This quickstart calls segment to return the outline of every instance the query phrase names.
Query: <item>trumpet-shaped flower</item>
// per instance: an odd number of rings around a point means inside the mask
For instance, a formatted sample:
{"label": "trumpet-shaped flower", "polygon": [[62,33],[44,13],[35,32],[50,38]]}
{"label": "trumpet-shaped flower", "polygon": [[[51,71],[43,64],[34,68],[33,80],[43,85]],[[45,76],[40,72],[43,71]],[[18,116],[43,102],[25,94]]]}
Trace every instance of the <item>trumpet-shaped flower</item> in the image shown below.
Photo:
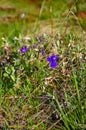
{"label": "trumpet-shaped flower", "polygon": [[51,69],[52,68],[56,68],[57,66],[57,62],[59,58],[57,55],[52,54],[52,56],[47,58],[47,60],[50,64]]}

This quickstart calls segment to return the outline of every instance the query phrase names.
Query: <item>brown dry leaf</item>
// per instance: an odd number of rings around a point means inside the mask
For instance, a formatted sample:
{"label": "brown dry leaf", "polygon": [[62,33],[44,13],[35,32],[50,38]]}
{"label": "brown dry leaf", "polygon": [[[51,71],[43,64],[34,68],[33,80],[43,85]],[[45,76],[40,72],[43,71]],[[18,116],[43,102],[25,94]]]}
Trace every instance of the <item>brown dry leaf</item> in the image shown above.
{"label": "brown dry leaf", "polygon": [[3,111],[1,109],[0,112],[0,127],[3,127],[4,125],[5,119],[4,115],[5,116]]}
{"label": "brown dry leaf", "polygon": [[78,15],[79,18],[86,19],[86,11],[81,11]]}
{"label": "brown dry leaf", "polygon": [[12,11],[16,11],[16,9],[14,7],[5,5],[4,6],[0,6],[0,10],[9,12]]}

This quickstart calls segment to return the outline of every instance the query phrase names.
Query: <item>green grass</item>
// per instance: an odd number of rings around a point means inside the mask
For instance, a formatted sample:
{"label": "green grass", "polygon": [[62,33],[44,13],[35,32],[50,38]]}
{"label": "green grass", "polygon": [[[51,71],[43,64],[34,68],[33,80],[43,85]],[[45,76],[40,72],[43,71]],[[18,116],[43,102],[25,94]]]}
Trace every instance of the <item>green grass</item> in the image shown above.
{"label": "green grass", "polygon": [[[19,19],[11,23],[7,21],[0,23],[1,28],[0,35],[0,129],[3,130],[64,130],[86,130],[86,95],[85,91],[86,87],[86,57],[85,40],[86,38],[85,33],[85,29],[78,18],[74,9],[75,7],[74,2],[70,12],[68,10],[69,8],[66,1],[59,0],[57,3],[52,2],[52,8],[50,12],[51,3],[44,1],[42,2],[40,7],[37,10],[37,15],[35,19],[30,21],[25,19],[23,20]],[[5,1],[5,4],[10,5],[16,8],[17,12],[23,9],[27,15],[29,10],[31,10],[28,6],[26,2],[20,2],[14,1],[8,1],[10,2]],[[47,62],[47,57],[51,56],[53,53],[59,56],[58,66],[54,69],[51,68],[48,61]],[[26,45],[29,47],[29,51],[23,54],[20,52],[20,48]],[[35,13],[36,5],[32,4],[31,7],[33,11],[33,15]],[[47,26],[47,30],[52,30],[48,34],[44,33],[43,30]],[[0,12],[0,16],[7,16],[8,12]],[[16,15],[16,12],[10,12],[10,15]],[[42,55],[42,50],[44,47],[45,55]],[[79,2],[80,10],[82,6],[82,2]],[[58,22],[54,21],[58,18]],[[44,20],[44,24],[42,24],[42,20]],[[3,0],[0,1],[3,4]],[[26,39],[28,36],[29,40]],[[59,8],[62,6],[64,8]]]}

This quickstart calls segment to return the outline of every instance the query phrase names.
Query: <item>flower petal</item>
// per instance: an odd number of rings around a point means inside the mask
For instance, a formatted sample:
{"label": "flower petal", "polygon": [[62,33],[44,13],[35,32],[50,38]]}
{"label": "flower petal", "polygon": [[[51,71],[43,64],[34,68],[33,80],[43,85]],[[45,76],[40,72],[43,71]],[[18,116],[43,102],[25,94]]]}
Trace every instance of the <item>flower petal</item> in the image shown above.
{"label": "flower petal", "polygon": [[60,58],[56,55],[52,54],[51,58],[53,62],[54,61],[56,61]]}
{"label": "flower petal", "polygon": [[50,67],[52,68],[56,68],[57,67],[57,63],[55,62],[51,62]]}
{"label": "flower petal", "polygon": [[48,61],[51,63],[52,61],[51,57],[48,57],[47,60]]}
{"label": "flower petal", "polygon": [[59,56],[56,55],[55,57],[58,62]]}

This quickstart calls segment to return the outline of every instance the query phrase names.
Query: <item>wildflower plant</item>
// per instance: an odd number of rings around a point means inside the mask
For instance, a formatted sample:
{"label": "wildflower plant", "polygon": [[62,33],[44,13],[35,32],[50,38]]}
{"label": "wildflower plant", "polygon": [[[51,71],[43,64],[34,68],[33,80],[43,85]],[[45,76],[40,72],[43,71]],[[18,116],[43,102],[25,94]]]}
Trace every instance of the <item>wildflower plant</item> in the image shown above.
{"label": "wildflower plant", "polygon": [[[80,86],[80,90],[81,92],[82,84],[84,87],[84,82],[85,82],[82,78],[82,76],[84,80],[85,74],[84,70],[86,70],[84,66],[86,60],[82,59],[83,63],[81,64],[79,63],[80,59],[76,57],[76,52],[74,56],[74,52],[77,50],[77,46],[74,46],[74,48],[68,47],[64,49],[63,43],[60,44],[60,48],[58,45],[58,52],[60,56],[60,60],[62,59],[63,66],[61,65],[56,69],[54,69],[58,66],[59,56],[54,53],[54,51],[51,55],[51,49],[47,49],[48,43],[44,41],[39,41],[36,45],[35,40],[31,40],[31,45],[23,45],[20,49],[20,45],[19,48],[19,52],[16,48],[16,47],[12,48],[10,52],[6,54],[0,52],[2,56],[1,57],[0,62],[2,67],[1,70],[1,86],[4,93],[9,93],[8,97],[6,98],[6,102],[8,103],[11,94],[12,99],[16,95],[15,103],[12,107],[18,108],[20,104],[22,114],[27,114],[19,121],[22,129],[22,124],[21,120],[25,119],[25,122],[28,126],[28,128],[32,129],[34,128],[33,124],[27,123],[28,121],[35,124],[35,122],[38,126],[37,121],[38,123],[41,118],[41,120],[46,119],[46,124],[46,129],[53,127],[53,123],[58,121],[57,125],[55,126],[61,127],[59,126],[63,124],[64,130],[66,126],[68,130],[73,127],[72,126],[71,122],[75,125],[75,129],[77,129],[77,125],[80,120],[82,119],[81,123],[85,124],[85,120],[86,118],[84,117],[85,109],[84,105],[81,107],[83,107],[83,111],[82,112],[80,104],[84,104],[83,98],[85,94],[84,95],[85,92],[83,88],[83,96],[81,95],[82,93],[78,91]],[[47,69],[46,65],[47,61],[50,65],[51,71]],[[78,119],[78,116],[74,117],[77,112],[81,114],[81,115]],[[37,115],[37,118],[32,118],[33,114]],[[14,117],[19,116],[14,113],[12,114],[14,115],[13,119],[14,121]],[[30,115],[27,120],[26,118],[28,115],[29,112],[31,114]],[[84,54],[84,48],[82,48],[82,54]],[[80,101],[79,102],[76,107],[76,101]],[[9,123],[13,123],[10,118]],[[46,58],[45,58],[48,53],[50,55]],[[10,106],[7,108],[7,104],[6,109],[10,109]],[[30,107],[28,111],[28,103]],[[72,122],[67,121],[71,118],[71,121]],[[26,128],[26,125],[24,125],[23,124],[24,128]],[[77,120],[77,124],[75,124],[76,119]],[[17,102],[19,102],[18,106],[17,107]],[[73,92],[74,94],[76,96],[73,96]],[[44,113],[41,113],[41,109],[42,111]],[[72,59],[74,59],[74,63],[73,61]],[[26,113],[23,111],[27,111]],[[38,128],[41,129],[42,127]],[[29,111],[30,109],[31,113]],[[47,124],[48,121],[49,124]],[[80,52],[81,54],[81,49]],[[79,50],[78,53],[79,55]],[[71,68],[73,67],[74,69]],[[76,70],[78,69],[79,71]],[[80,76],[81,73],[81,78]],[[69,115],[66,114],[68,113]],[[17,129],[19,128],[18,126]]]}

